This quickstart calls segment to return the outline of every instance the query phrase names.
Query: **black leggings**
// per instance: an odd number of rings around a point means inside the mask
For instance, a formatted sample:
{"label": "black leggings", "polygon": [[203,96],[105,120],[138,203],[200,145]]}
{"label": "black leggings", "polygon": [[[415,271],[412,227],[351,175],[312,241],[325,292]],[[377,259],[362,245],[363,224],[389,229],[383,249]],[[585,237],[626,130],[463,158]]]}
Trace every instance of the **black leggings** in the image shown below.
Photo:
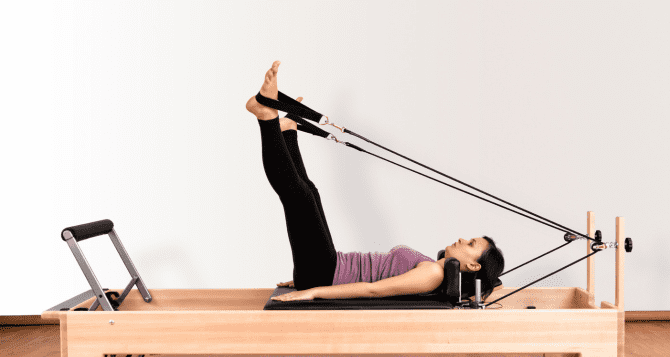
{"label": "black leggings", "polygon": [[331,286],[337,263],[337,255],[326,220],[317,188],[309,179],[306,173],[298,145],[296,130],[288,130],[281,132],[278,117],[271,120],[258,120],[261,134],[262,150],[262,159],[266,175],[270,184],[279,197],[283,205],[289,240],[291,247],[294,266],[293,275],[294,284],[297,290],[303,290],[319,286]]}

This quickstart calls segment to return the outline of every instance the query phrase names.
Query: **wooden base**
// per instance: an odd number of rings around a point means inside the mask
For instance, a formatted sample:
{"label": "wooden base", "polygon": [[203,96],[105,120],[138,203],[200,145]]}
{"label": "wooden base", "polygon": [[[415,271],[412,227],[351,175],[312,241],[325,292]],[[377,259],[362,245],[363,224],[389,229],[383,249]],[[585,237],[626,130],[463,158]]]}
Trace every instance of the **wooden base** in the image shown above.
{"label": "wooden base", "polygon": [[[132,290],[117,311],[44,311],[42,319],[60,321],[62,357],[100,356],[106,354],[291,354],[319,355],[412,354],[419,355],[465,353],[490,353],[517,354],[542,353],[546,356],[569,353],[584,356],[624,356],[624,301],[623,297],[624,271],[624,218],[616,217],[616,237],[619,248],[616,254],[616,304],[604,302],[597,308],[594,299],[595,280],[593,256],[587,262],[587,290],[579,288],[527,288],[502,300],[501,309],[469,310],[379,310],[265,311],[261,310],[274,289],[149,289],[154,301],[146,304],[137,290]],[[492,301],[515,290],[509,287],[493,292],[487,300]],[[594,234],[594,212],[589,212],[587,218],[588,235]],[[88,307],[94,302],[92,298],[76,307]],[[537,309],[526,309],[530,304]]]}
{"label": "wooden base", "polygon": [[[592,295],[580,288],[528,288],[505,299],[502,309],[460,310],[267,311],[261,310],[274,289],[150,289],[154,301],[145,303],[137,290],[132,290],[117,312],[45,311],[41,318],[60,320],[62,357],[98,356],[105,354],[362,354],[513,353],[580,353],[584,356],[615,356],[617,349],[618,310],[595,306]],[[492,294],[490,300],[511,292],[516,288],[504,288]],[[92,298],[76,307],[91,306]],[[534,310],[524,309],[529,305],[536,306]]]}

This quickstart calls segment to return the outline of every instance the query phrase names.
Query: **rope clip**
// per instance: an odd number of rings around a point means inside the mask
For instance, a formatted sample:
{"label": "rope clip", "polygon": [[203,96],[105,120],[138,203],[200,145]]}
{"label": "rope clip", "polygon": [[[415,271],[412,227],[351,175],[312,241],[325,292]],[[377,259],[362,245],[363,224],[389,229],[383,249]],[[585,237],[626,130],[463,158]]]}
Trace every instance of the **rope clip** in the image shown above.
{"label": "rope clip", "polygon": [[[327,119],[322,123],[318,123],[321,125],[330,125],[338,129],[343,133],[345,132],[345,127],[341,127],[336,125],[335,124],[330,122],[328,116],[324,116],[326,115],[323,116]],[[335,139],[336,141],[341,143],[342,142],[338,141]]]}
{"label": "rope clip", "polygon": [[328,137],[325,138],[328,140],[332,140],[336,142],[337,143],[343,144],[345,145],[347,144],[343,141],[339,141],[334,135],[330,134],[329,133]]}

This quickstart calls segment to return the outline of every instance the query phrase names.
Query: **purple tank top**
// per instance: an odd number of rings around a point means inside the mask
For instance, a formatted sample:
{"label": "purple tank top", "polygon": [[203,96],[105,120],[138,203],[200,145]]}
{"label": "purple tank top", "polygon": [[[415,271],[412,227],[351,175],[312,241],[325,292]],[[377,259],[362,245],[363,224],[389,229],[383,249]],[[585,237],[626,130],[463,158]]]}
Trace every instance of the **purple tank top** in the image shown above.
{"label": "purple tank top", "polygon": [[419,263],[425,261],[435,262],[436,261],[404,245],[399,245],[394,247],[387,253],[373,252],[369,253],[353,252],[347,253],[337,252],[337,265],[333,280],[332,285],[336,285],[360,282],[373,282],[402,274],[414,268]]}

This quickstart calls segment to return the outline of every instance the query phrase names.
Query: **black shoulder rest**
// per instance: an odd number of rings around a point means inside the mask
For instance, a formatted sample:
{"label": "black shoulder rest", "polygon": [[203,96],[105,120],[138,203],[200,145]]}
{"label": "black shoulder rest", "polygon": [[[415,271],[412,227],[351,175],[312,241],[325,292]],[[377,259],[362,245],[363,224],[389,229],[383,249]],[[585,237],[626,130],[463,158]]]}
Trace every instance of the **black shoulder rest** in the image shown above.
{"label": "black shoulder rest", "polygon": [[[450,258],[445,261],[444,268],[444,278],[441,285],[436,290],[437,293],[443,296],[448,301],[454,304],[459,301],[459,293],[460,289],[459,282],[460,262],[455,258]],[[445,257],[445,250],[439,250],[437,260],[439,260]],[[502,285],[501,279],[496,278],[492,288]],[[460,298],[467,299],[469,294],[467,292],[463,292],[463,294]]]}

